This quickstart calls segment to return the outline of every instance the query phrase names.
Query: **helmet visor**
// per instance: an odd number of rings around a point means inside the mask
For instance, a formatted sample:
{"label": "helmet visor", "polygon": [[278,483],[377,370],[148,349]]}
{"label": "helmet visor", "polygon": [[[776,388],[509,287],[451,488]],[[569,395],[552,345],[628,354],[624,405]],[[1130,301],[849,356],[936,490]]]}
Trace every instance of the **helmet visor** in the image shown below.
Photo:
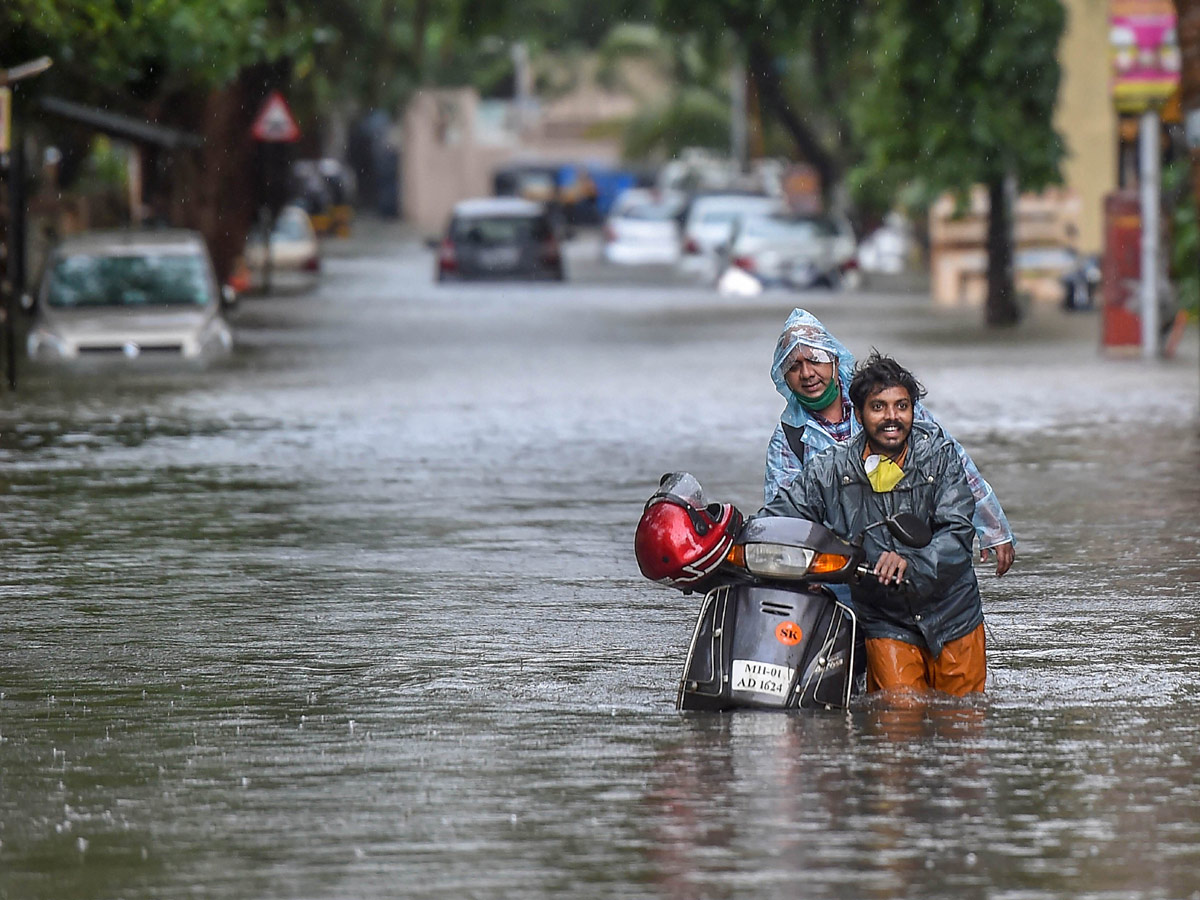
{"label": "helmet visor", "polygon": [[653,496],[658,497],[666,496],[671,497],[694,509],[703,509],[707,504],[704,498],[703,490],[696,478],[689,473],[683,472],[665,474],[660,481],[660,486]]}

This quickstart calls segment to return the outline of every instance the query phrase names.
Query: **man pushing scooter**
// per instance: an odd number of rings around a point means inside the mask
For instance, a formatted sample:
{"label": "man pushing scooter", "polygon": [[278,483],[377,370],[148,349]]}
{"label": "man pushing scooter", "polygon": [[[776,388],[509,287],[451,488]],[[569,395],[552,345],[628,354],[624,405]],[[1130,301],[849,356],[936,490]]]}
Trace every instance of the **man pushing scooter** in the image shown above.
{"label": "man pushing scooter", "polygon": [[[794,482],[780,489],[759,515],[792,516],[820,522],[838,534],[852,538],[861,534],[868,559],[874,559],[874,577],[864,577],[851,588],[855,610],[866,634],[867,690],[941,691],[959,696],[985,690],[986,658],[982,603],[972,561],[974,498],[955,443],[936,423],[914,421],[914,408],[925,392],[911,373],[890,357],[874,353],[855,372],[847,390],[860,431],[847,441],[811,456]],[[899,512],[911,512],[927,522],[934,535],[928,546],[918,549],[898,544],[886,529],[869,527]]]}

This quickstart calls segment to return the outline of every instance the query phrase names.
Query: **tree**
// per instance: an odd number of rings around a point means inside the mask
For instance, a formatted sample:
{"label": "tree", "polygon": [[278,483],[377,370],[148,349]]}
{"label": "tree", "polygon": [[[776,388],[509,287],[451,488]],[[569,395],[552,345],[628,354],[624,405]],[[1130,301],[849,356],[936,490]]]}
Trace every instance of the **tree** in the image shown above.
{"label": "tree", "polygon": [[812,165],[819,173],[826,196],[835,196],[848,166],[858,159],[858,150],[848,114],[850,89],[853,79],[848,76],[859,64],[861,49],[856,37],[863,4],[860,0],[841,0],[832,4],[815,0],[659,0],[659,23],[666,30],[700,35],[714,54],[730,34],[735,38],[763,112],[780,126],[795,145],[797,157]]}
{"label": "tree", "polygon": [[[306,147],[313,152],[323,149],[317,132],[320,109],[353,111],[378,104],[393,106],[440,66],[452,70],[460,0],[436,5],[427,0],[336,0],[325,5],[275,0],[157,0],[135,3],[124,0],[8,0],[0,6],[0,60],[49,54],[57,64],[36,86],[39,91],[201,135],[202,151],[175,154],[169,165],[174,223],[201,229],[210,245],[219,276],[227,277],[256,217],[256,147],[250,135],[251,124],[270,89],[283,89],[305,128]],[[428,60],[430,47],[438,52],[437,60]]]}
{"label": "tree", "polygon": [[[1178,37],[1182,58],[1181,83],[1180,87],[1182,108],[1188,112],[1200,109],[1200,0],[1176,0],[1178,20]],[[1192,251],[1190,264],[1191,272],[1185,278],[1190,289],[1187,296],[1181,297],[1195,313],[1200,311],[1196,301],[1197,295],[1195,284],[1200,264],[1200,254],[1195,252],[1197,247],[1196,232],[1200,224],[1195,217],[1200,215],[1200,148],[1191,148],[1190,153],[1190,167],[1192,198],[1190,206],[1193,216],[1192,222],[1176,221],[1176,227],[1193,237],[1190,242],[1180,242]]]}
{"label": "tree", "polygon": [[[220,276],[227,276],[253,221],[254,171],[249,126],[267,90],[289,74],[292,61],[312,54],[314,31],[306,14],[276,0],[165,0],[132,4],[124,0],[9,0],[0,11],[0,54],[12,41],[31,46],[55,58],[55,66],[37,86],[40,91],[202,135],[203,149],[174,153],[170,173],[175,223],[200,229],[208,240]],[[154,178],[156,166],[149,165],[148,177]]]}
{"label": "tree", "polygon": [[877,0],[869,22],[872,70],[854,107],[855,121],[865,145],[865,161],[854,173],[859,186],[876,182],[892,188],[917,181],[931,195],[950,190],[962,196],[976,184],[986,185],[990,203],[987,234],[988,265],[985,321],[992,325],[1014,324],[1019,317],[1014,278],[1011,199],[1017,187],[1036,191],[1061,180],[1059,168],[1064,146],[1052,123],[1060,78],[1056,51],[1066,20],[1059,0],[960,0],[951,7],[914,0]]}

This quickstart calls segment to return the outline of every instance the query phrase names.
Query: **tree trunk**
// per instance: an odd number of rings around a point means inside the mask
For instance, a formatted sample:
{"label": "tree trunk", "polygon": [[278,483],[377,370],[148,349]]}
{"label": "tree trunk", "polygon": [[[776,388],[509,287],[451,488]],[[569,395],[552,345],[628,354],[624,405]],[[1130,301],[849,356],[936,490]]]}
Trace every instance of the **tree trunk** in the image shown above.
{"label": "tree trunk", "polygon": [[[1200,109],[1200,0],[1176,0],[1178,39],[1182,59],[1181,82],[1181,104],[1185,117],[1189,111]],[[1197,215],[1200,215],[1200,147],[1190,150],[1190,165],[1193,196],[1196,202]]]}
{"label": "tree trunk", "polygon": [[1014,251],[1013,219],[1011,177],[995,177],[988,183],[989,205],[987,239],[988,262],[987,267],[987,293],[985,311],[985,321],[990,326],[1005,326],[1015,324],[1021,316],[1017,302],[1013,263]]}
{"label": "tree trunk", "polygon": [[[235,81],[204,96],[194,95],[173,98],[176,116],[169,121],[182,127],[196,130],[205,138],[202,150],[175,154],[170,165],[169,205],[165,216],[171,223],[200,230],[207,242],[219,281],[224,284],[231,275],[263,202],[263,176],[256,159],[261,148],[251,134],[252,125],[272,87],[286,83],[291,61],[283,60],[244,69]],[[285,171],[276,173],[276,177],[287,178]]]}
{"label": "tree trunk", "polygon": [[740,36],[747,50],[748,71],[753,81],[757,96],[789,133],[796,145],[802,159],[816,168],[821,178],[823,192],[827,197],[840,179],[840,172],[837,164],[787,100],[779,74],[775,67],[769,47],[762,38],[743,32]]}

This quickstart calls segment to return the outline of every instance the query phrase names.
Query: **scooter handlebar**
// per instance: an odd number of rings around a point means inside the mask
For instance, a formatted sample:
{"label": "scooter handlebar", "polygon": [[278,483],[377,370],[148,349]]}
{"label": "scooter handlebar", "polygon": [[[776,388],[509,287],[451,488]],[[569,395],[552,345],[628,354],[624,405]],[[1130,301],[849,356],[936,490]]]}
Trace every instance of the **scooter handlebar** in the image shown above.
{"label": "scooter handlebar", "polygon": [[[864,576],[868,576],[878,581],[880,579],[875,575],[873,565],[864,562],[859,564],[855,571],[856,576],[860,578]],[[891,585],[883,585],[886,587],[891,587],[894,589],[903,589],[910,592],[914,587],[911,580],[906,577],[899,582]]]}

